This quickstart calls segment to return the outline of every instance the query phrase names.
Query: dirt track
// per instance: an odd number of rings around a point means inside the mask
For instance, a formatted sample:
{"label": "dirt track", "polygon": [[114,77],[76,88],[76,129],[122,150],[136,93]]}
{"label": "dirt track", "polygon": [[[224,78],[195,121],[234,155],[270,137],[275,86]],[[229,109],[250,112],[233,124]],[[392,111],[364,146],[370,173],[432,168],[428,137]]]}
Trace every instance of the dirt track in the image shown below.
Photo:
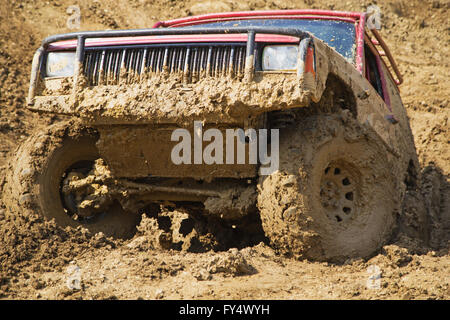
{"label": "dirt track", "polygon": [[[449,16],[450,2],[445,0],[429,1],[392,1],[377,2],[382,11],[383,35],[394,54],[405,79],[400,89],[409,116],[422,169],[422,189],[426,203],[410,202],[411,210],[419,210],[421,206],[426,207],[432,223],[429,244],[400,235],[370,260],[352,260],[340,265],[292,260],[279,255],[264,243],[248,247],[241,241],[240,250],[198,253],[161,249],[161,239],[155,239],[151,219],[143,219],[135,237],[127,241],[114,241],[98,235],[91,235],[82,230],[64,230],[31,214],[24,217],[9,218],[0,203],[0,298],[105,299],[109,298],[132,299],[138,298],[151,299],[189,298],[198,299],[254,299],[351,298],[450,299],[450,192],[449,103],[450,91],[448,86],[450,25]],[[58,121],[56,117],[38,117],[24,108],[32,56],[42,39],[49,34],[68,32],[66,7],[79,3],[82,16],[81,29],[86,30],[135,28],[148,27],[158,20],[215,11],[305,8],[363,11],[371,2],[351,1],[331,3],[322,0],[292,1],[182,1],[151,1],[145,0],[121,1],[54,0],[38,2],[34,1],[0,0],[0,194],[8,160],[18,145],[36,129]],[[81,290],[70,290],[67,286],[68,273],[76,265],[81,269]],[[380,289],[367,288],[368,277],[376,271],[371,265],[377,265],[381,272]]]}

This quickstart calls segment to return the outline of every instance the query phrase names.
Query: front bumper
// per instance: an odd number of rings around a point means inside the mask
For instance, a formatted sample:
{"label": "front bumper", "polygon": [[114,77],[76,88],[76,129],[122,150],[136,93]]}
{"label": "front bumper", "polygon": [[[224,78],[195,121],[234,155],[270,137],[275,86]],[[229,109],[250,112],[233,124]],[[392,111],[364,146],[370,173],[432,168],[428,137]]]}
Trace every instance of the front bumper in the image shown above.
{"label": "front bumper", "polygon": [[299,81],[294,73],[255,73],[254,80],[249,82],[227,77],[221,78],[206,77],[195,83],[191,84],[183,83],[181,75],[155,76],[130,84],[126,83],[117,85],[87,87],[77,92],[76,96],[68,94],[35,97],[33,101],[32,110],[72,115],[80,117],[87,122],[100,125],[111,124],[153,124],[176,123],[180,125],[191,124],[195,119],[209,123],[241,123],[245,120],[270,111],[307,106],[314,97],[312,91],[308,89],[303,80]]}

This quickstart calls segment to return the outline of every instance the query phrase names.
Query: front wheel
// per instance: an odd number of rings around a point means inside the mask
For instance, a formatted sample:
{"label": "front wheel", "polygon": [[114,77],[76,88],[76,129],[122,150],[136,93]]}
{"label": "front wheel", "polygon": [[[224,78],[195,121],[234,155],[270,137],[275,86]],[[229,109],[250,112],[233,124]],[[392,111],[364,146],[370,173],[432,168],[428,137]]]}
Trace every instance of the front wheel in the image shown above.
{"label": "front wheel", "polygon": [[92,130],[85,128],[80,128],[71,124],[64,123],[52,126],[45,132],[41,132],[29,138],[18,150],[7,175],[7,181],[4,190],[4,202],[13,214],[21,214],[24,208],[29,208],[49,220],[54,219],[59,226],[64,227],[69,226],[73,227],[82,226],[93,233],[101,232],[107,236],[119,238],[131,237],[140,218],[137,214],[125,212],[118,202],[113,202],[101,210],[81,210],[80,205],[83,201],[85,195],[81,192],[64,192],[64,187],[70,179],[86,177],[93,169],[95,161],[99,156],[95,143],[96,135]]}
{"label": "front wheel", "polygon": [[395,215],[399,207],[396,176],[390,171],[389,156],[384,146],[373,132],[364,129],[352,119],[344,121],[338,115],[320,115],[306,118],[296,127],[280,132],[280,169],[269,176],[261,177],[259,187],[258,205],[264,230],[273,245],[282,252],[313,260],[341,262],[348,258],[370,256],[390,238],[396,220]]}

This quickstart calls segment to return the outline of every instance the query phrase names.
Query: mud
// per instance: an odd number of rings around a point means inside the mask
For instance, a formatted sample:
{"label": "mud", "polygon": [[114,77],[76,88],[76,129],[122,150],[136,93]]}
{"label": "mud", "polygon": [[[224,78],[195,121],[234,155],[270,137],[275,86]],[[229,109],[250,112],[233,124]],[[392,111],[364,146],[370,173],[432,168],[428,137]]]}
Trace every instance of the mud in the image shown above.
{"label": "mud", "polygon": [[[73,194],[77,203],[77,209],[73,209],[78,215],[88,217],[105,211],[114,201],[118,201],[125,210],[132,212],[138,211],[147,203],[153,200],[162,203],[166,201],[193,201],[202,202],[204,206],[203,213],[211,215],[221,219],[232,220],[238,220],[255,211],[257,194],[256,189],[253,185],[246,186],[234,182],[226,181],[209,183],[198,182],[191,180],[162,180],[145,183],[134,182],[127,179],[119,179],[112,175],[108,166],[102,158],[95,160],[92,170],[85,175],[75,172],[70,172],[64,180],[61,191],[64,197]],[[33,174],[29,168],[24,168],[21,173]],[[178,187],[181,181],[183,186]]]}
{"label": "mud", "polygon": [[[280,132],[280,150],[287,150],[284,154],[280,154],[280,170],[270,176],[262,177],[258,185],[258,204],[264,228],[274,247],[287,254],[291,253],[295,256],[310,259],[342,262],[349,258],[369,256],[391,237],[393,222],[399,217],[403,217],[403,209],[399,200],[405,191],[404,175],[395,178],[390,175],[397,161],[389,161],[389,153],[384,148],[381,141],[369,126],[361,125],[351,118],[347,110],[339,116],[311,116],[303,120],[299,120],[298,126],[304,130],[292,129]],[[408,223],[424,223],[426,212],[424,209],[408,219]],[[423,240],[426,232],[417,232],[413,235]]]}
{"label": "mud", "polygon": [[38,96],[34,109],[59,113],[63,110],[69,110],[83,118],[87,122],[95,124],[154,123],[173,123],[183,126],[191,125],[194,120],[204,121],[208,123],[240,123],[245,119],[272,110],[280,109],[284,106],[295,107],[308,105],[310,92],[303,90],[295,74],[257,76],[253,82],[242,81],[236,78],[226,77],[215,78],[211,77],[204,77],[194,84],[184,84],[182,75],[172,74],[168,75],[154,75],[133,83],[122,82],[113,86],[96,86],[87,88],[79,87],[75,99],[75,107],[64,105],[59,107],[48,103],[46,98],[42,102]]}
{"label": "mud", "polygon": [[[202,216],[193,212],[193,208],[179,208],[162,206],[156,210],[143,209],[142,219],[137,229],[137,235],[125,246],[142,251],[153,249],[187,252],[198,252],[223,251],[230,247],[242,248],[256,244],[262,241],[266,241],[263,232],[259,226],[260,223],[255,216],[251,216],[245,221],[240,221],[236,223],[224,223],[218,219]],[[245,231],[253,227],[254,234],[250,237]]]}
{"label": "mud", "polygon": [[[214,241],[204,241],[215,250],[199,253],[179,249],[163,249],[147,239],[144,235],[158,233],[153,227],[147,227],[144,218],[140,227],[150,231],[139,231],[135,237],[126,241],[113,240],[98,234],[93,235],[83,229],[63,229],[28,211],[16,216],[10,216],[8,206],[0,207],[0,294],[2,298],[75,299],[113,299],[134,298],[157,299],[234,299],[305,299],[335,298],[355,299],[450,299],[449,273],[450,221],[449,147],[448,104],[450,95],[447,78],[449,65],[448,1],[385,1],[376,2],[382,11],[382,33],[398,62],[405,79],[400,91],[410,119],[420,163],[417,178],[418,189],[412,192],[408,204],[410,214],[426,209],[430,220],[430,240],[426,243],[400,232],[373,256],[366,259],[350,259],[341,264],[298,261],[285,257],[272,249],[263,236],[259,241],[246,234],[254,242],[216,241],[226,245],[214,247]],[[25,101],[32,55],[42,39],[48,35],[67,31],[65,10],[73,1],[57,0],[42,2],[12,0],[0,6],[0,116],[0,193],[7,164],[17,146],[36,130],[61,119],[37,115],[26,110]],[[233,10],[288,8],[315,8],[341,10],[364,10],[369,3],[354,1],[330,3],[326,1],[276,1],[269,3],[251,0],[244,4],[232,1],[203,1],[178,2],[126,1],[80,2],[82,13],[82,29],[126,28],[147,27],[158,19],[174,18],[192,13]],[[67,288],[67,267],[77,265],[82,271],[81,290]],[[374,272],[373,264],[381,270],[380,286],[372,289],[367,285],[368,276]],[[215,274],[206,267],[213,259],[218,266]],[[238,247],[238,251],[227,252],[231,247]],[[247,271],[237,276],[236,270]],[[230,234],[237,230],[230,225]],[[416,228],[406,222],[407,227]]]}
{"label": "mud", "polygon": [[[257,166],[249,163],[248,159],[245,164],[212,164],[208,165],[200,164],[195,164],[193,160],[195,143],[193,143],[194,135],[193,122],[186,128],[190,135],[190,139],[182,142],[188,142],[191,156],[189,160],[190,164],[175,164],[172,155],[173,150],[181,142],[172,140],[173,131],[180,128],[173,125],[159,128],[152,125],[146,126],[98,126],[100,136],[97,146],[102,157],[107,161],[115,177],[137,178],[150,176],[167,177],[186,177],[210,181],[215,177],[242,178],[251,178],[257,176]],[[258,121],[248,121],[250,128],[259,128]],[[219,127],[224,137],[228,127]],[[234,157],[237,153],[237,142],[235,146]],[[226,162],[226,150],[222,162]],[[126,153],[121,151],[127,149]],[[203,130],[207,130],[206,126]]]}

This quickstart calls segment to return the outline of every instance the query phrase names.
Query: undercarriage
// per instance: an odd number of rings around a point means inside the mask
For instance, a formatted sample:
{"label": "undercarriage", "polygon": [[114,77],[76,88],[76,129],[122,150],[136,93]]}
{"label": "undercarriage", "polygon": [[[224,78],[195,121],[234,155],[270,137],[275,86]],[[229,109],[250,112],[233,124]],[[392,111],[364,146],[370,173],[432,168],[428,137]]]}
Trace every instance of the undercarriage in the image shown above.
{"label": "undercarriage", "polygon": [[205,213],[224,219],[239,219],[256,209],[256,184],[253,178],[242,181],[228,178],[216,179],[210,183],[189,178],[164,178],[152,177],[134,180],[122,178],[114,178],[103,160],[99,159],[93,163],[85,162],[72,168],[66,173],[62,183],[62,190],[64,204],[71,214],[77,216],[73,218],[87,219],[98,213],[107,211],[114,201],[118,201],[125,211],[135,212],[151,203],[166,205],[181,203],[194,203],[203,204]]}

